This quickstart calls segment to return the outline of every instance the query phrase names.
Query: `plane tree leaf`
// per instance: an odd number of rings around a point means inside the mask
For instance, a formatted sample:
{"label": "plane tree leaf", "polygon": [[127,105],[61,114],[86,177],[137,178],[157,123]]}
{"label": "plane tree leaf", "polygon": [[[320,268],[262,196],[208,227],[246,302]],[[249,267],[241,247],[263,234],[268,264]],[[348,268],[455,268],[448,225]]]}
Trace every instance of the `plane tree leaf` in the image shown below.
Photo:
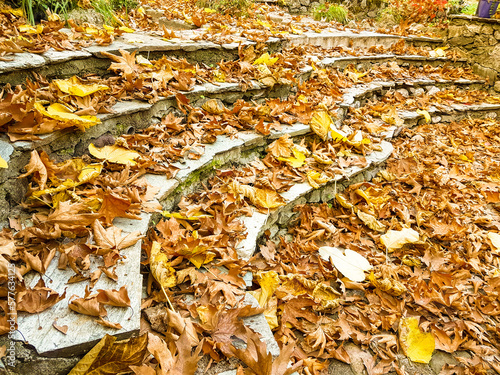
{"label": "plane tree leaf", "polygon": [[353,281],[360,282],[365,281],[365,271],[369,271],[372,267],[366,258],[354,251],[349,249],[342,250],[335,247],[324,246],[318,249],[321,258],[327,261],[331,260],[335,267],[346,277]]}
{"label": "plane tree leaf", "polygon": [[90,144],[88,148],[91,155],[99,159],[102,159],[109,162],[114,163],[133,166],[136,165],[136,159],[140,157],[140,154],[134,151],[115,145],[109,145],[99,148],[97,148],[94,144]]}
{"label": "plane tree leaf", "polygon": [[102,338],[100,342],[83,357],[68,375],[115,375],[119,373],[130,371],[129,366],[140,366],[147,352],[148,336],[149,335],[145,334],[138,337],[134,337],[124,341],[117,342],[115,337],[108,335]]}
{"label": "plane tree leaf", "polygon": [[429,363],[432,357],[433,352],[435,348],[435,339],[431,333],[422,332],[419,327],[419,318],[415,317],[410,317],[401,319],[399,327],[399,340],[404,353],[409,358],[414,362],[423,363]]}

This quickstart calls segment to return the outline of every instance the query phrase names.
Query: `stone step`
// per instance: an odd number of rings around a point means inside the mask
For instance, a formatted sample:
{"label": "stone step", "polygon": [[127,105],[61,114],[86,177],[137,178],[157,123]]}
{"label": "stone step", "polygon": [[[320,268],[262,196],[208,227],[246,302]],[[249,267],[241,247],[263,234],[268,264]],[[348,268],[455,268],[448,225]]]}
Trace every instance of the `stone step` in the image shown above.
{"label": "stone step", "polygon": [[[175,96],[166,97],[160,97],[156,103],[152,104],[141,101],[126,101],[116,103],[112,109],[114,113],[97,115],[102,122],[84,132],[68,129],[40,136],[40,140],[34,141],[26,141],[10,142],[6,136],[0,136],[0,156],[9,163],[9,169],[0,169],[0,197],[3,201],[0,205],[0,220],[4,220],[10,210],[9,201],[19,202],[23,199],[24,190],[17,187],[23,182],[17,179],[29,159],[29,151],[34,149],[43,150],[52,156],[58,156],[62,158],[68,155],[80,155],[84,153],[88,145],[93,140],[106,133],[110,133],[117,136],[150,126],[152,119],[158,120],[176,107]],[[255,100],[260,98],[287,97],[292,87],[285,85],[276,85],[270,88],[256,81],[252,81],[247,91],[243,92],[238,83],[221,83],[213,84],[209,83],[195,86],[192,91],[182,93],[190,100],[192,105],[199,106],[208,98],[217,98],[228,104],[232,104],[238,99]],[[317,62],[320,67],[335,67],[342,68],[351,64],[357,63],[367,69],[375,64],[391,61],[405,61],[421,63],[428,61],[441,62],[442,58],[429,59],[421,56],[407,56],[381,55],[383,56],[326,58]],[[307,80],[314,69],[307,65],[297,77],[302,80]],[[455,84],[474,84],[481,85],[482,81],[475,81],[457,80]],[[450,81],[443,81],[439,84],[448,85]],[[421,83],[432,84],[432,80]]]}
{"label": "stone step", "polygon": [[[257,44],[243,37],[235,37],[237,41],[226,44],[217,44],[209,41],[193,40],[200,36],[204,29],[175,31],[179,38],[169,39],[143,32],[125,33],[117,38],[108,46],[92,45],[88,47],[73,51],[57,51],[52,49],[42,54],[20,53],[9,56],[7,61],[0,61],[0,86],[8,83],[14,86],[25,82],[27,78],[33,78],[33,71],[47,78],[64,78],[76,75],[83,76],[89,74],[106,75],[111,62],[102,52],[119,55],[119,49],[130,53],[135,52],[142,54],[149,59],[158,59],[164,56],[180,58],[185,58],[192,63],[216,64],[222,60],[228,61],[238,59],[238,48]],[[362,32],[332,30],[319,33],[315,32],[306,32],[299,35],[289,34],[280,38],[272,37],[264,41],[270,53],[282,51],[286,47],[308,44],[329,48],[339,46],[359,48],[367,48],[381,45],[387,48],[402,39],[411,44],[430,45],[442,43],[442,39],[414,37],[402,37],[393,35],[362,31]]]}

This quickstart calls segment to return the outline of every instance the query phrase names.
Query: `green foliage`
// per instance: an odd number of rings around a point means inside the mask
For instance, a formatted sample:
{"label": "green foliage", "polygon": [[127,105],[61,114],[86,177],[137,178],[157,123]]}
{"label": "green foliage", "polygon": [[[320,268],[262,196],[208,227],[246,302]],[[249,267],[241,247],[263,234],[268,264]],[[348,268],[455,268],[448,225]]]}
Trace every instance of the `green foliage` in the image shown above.
{"label": "green foliage", "polygon": [[94,9],[104,17],[104,22],[115,26],[117,18],[114,11],[124,9],[128,14],[128,10],[136,7],[138,4],[137,0],[92,0],[91,4]]}
{"label": "green foliage", "polygon": [[198,0],[197,5],[202,8],[209,8],[215,10],[220,13],[229,15],[234,16],[241,16],[248,15],[249,11],[253,4],[253,0]]}
{"label": "green foliage", "polygon": [[48,10],[54,13],[58,14],[66,19],[69,12],[76,7],[76,0],[21,0],[19,1],[14,1],[14,5],[22,8],[27,19],[29,23],[34,24],[39,21],[46,16]]}
{"label": "green foliage", "polygon": [[461,11],[462,14],[471,15],[475,15],[477,10],[478,3],[473,3],[468,5],[467,5],[462,8]]}
{"label": "green foliage", "polygon": [[341,4],[334,4],[324,3],[326,4],[321,4],[316,7],[313,11],[313,15],[316,20],[324,20],[328,22],[335,21],[343,24],[347,23],[347,19],[348,13],[347,9]]}

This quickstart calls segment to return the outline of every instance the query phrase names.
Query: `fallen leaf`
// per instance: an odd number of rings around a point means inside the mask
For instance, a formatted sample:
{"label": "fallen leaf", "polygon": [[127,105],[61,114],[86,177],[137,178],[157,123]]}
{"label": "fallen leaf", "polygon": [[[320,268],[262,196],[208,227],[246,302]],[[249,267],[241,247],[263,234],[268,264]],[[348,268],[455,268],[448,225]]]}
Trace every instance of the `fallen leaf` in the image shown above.
{"label": "fallen leaf", "polygon": [[91,155],[99,159],[102,159],[112,163],[135,166],[133,165],[137,165],[135,159],[139,158],[140,154],[134,151],[115,145],[108,145],[101,148],[97,148],[94,144],[90,144],[88,148]]}
{"label": "fallen leaf", "polygon": [[423,363],[429,363],[432,357],[433,352],[435,348],[435,341],[433,335],[430,333],[422,332],[419,327],[419,318],[415,317],[410,317],[408,318],[401,318],[399,326],[399,340],[404,353],[409,358],[414,362]]}
{"label": "fallen leaf", "polygon": [[391,252],[404,246],[405,244],[419,242],[419,233],[411,228],[405,228],[399,231],[395,230],[390,230],[385,234],[380,237],[381,243],[386,246],[388,252]]}
{"label": "fallen leaf", "polygon": [[328,133],[332,124],[332,120],[327,111],[322,110],[314,112],[310,122],[310,126],[312,131],[325,141],[328,137]]}
{"label": "fallen leaf", "polygon": [[99,343],[90,350],[77,364],[68,375],[113,375],[130,371],[128,366],[140,366],[147,352],[148,336],[145,334],[138,337],[134,337],[124,341],[116,342],[117,338],[109,335],[104,336]]}
{"label": "fallen leaf", "polygon": [[322,259],[328,262],[331,260],[335,267],[346,277],[355,282],[361,282],[365,280],[365,271],[368,271],[373,268],[366,258],[354,251],[349,249],[342,250],[335,247],[323,246],[318,251]]}

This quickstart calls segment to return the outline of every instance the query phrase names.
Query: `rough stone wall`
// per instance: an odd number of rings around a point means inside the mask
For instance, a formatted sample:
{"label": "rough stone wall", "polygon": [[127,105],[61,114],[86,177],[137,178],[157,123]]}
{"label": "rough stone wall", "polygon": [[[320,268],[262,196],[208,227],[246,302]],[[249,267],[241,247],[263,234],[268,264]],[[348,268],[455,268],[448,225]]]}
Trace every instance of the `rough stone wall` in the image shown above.
{"label": "rough stone wall", "polygon": [[451,46],[459,49],[469,61],[473,68],[475,73],[488,78],[491,84],[496,82],[495,89],[500,91],[500,52],[500,20],[492,19],[486,19],[477,17],[460,15],[450,17],[450,21],[447,40]]}

